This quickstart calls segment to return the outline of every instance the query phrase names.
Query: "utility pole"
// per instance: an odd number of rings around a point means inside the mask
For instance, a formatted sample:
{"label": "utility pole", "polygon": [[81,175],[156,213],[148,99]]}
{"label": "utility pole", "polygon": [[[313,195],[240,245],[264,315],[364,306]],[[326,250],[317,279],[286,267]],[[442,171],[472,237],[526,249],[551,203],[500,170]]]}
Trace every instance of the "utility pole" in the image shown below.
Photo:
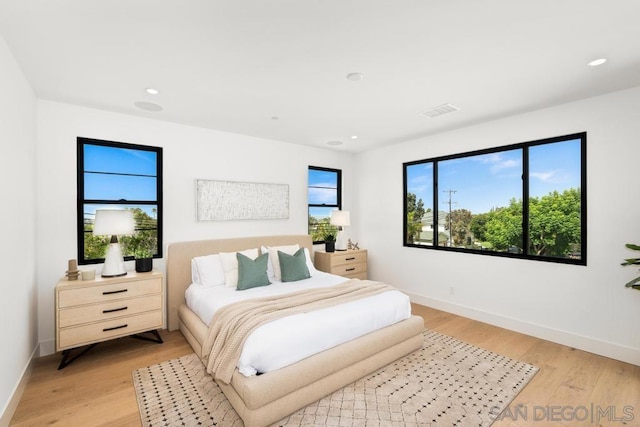
{"label": "utility pole", "polygon": [[448,217],[449,239],[448,246],[452,248],[452,242],[453,238],[452,231],[452,202],[452,195],[456,193],[457,191],[458,190],[453,190],[449,189],[451,190],[445,190],[442,192],[447,193],[448,193],[448,203],[447,201],[449,208],[448,213],[449,213]]}

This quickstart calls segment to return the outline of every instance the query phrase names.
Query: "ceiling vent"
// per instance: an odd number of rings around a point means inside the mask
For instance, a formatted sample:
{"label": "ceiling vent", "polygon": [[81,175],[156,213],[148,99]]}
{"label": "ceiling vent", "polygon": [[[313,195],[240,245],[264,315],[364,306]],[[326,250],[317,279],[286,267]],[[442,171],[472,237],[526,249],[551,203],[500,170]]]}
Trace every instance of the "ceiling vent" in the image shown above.
{"label": "ceiling vent", "polygon": [[461,110],[459,108],[451,104],[446,103],[430,109],[424,112],[420,113],[422,115],[429,118],[434,118],[441,115]]}

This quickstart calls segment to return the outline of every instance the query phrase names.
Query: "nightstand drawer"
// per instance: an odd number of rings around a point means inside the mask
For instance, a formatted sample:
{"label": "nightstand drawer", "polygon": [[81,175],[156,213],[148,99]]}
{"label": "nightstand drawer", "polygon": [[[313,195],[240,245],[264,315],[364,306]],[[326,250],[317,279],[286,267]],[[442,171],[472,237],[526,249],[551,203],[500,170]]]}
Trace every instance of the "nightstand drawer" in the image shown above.
{"label": "nightstand drawer", "polygon": [[110,284],[89,286],[82,288],[60,290],[58,297],[58,306],[61,308],[78,305],[95,303],[106,302],[118,299],[129,298],[162,292],[162,278],[151,278],[153,279],[140,280],[133,282],[126,282]]}
{"label": "nightstand drawer", "polygon": [[159,294],[118,301],[81,306],[59,310],[59,327],[63,328],[80,324],[106,320],[155,310],[162,310],[162,296]]}
{"label": "nightstand drawer", "polygon": [[366,252],[344,251],[345,252],[339,251],[333,254],[330,258],[330,261],[332,269],[342,266],[346,264],[350,264],[359,263],[366,264],[367,258]]}
{"label": "nightstand drawer", "polygon": [[119,337],[161,328],[163,323],[161,310],[100,322],[82,325],[77,327],[63,328],[59,330],[59,339],[58,348],[63,349],[77,347],[85,344],[97,342]]}
{"label": "nightstand drawer", "polygon": [[366,263],[355,263],[339,265],[333,267],[331,273],[342,276],[356,275],[362,273],[366,273],[367,269]]}

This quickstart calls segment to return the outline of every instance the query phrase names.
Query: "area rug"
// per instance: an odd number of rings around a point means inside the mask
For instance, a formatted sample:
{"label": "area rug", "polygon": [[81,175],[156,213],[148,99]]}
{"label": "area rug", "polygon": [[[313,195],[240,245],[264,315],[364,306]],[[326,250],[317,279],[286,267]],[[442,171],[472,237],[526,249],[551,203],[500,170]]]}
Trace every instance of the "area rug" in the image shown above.
{"label": "area rug", "polygon": [[[533,377],[538,369],[533,366],[463,342],[452,337],[431,331],[424,331],[424,347],[300,410],[273,425],[280,426],[489,426]],[[194,354],[133,371],[133,379],[143,426],[207,426],[242,427],[243,423],[215,382],[205,372],[205,367]]]}

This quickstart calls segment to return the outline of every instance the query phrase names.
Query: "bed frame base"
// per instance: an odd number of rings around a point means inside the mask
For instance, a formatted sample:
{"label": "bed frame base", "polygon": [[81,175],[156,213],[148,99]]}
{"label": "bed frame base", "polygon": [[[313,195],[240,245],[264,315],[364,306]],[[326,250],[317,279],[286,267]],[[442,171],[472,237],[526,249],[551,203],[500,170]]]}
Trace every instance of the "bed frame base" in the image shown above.
{"label": "bed frame base", "polygon": [[420,335],[396,345],[325,377],[315,382],[302,387],[288,394],[261,407],[254,409],[248,408],[233,386],[217,383],[243,421],[246,427],[260,427],[267,426],[320,399],[387,365],[405,355],[409,354],[422,346],[424,338]]}
{"label": "bed frame base", "polygon": [[[416,316],[412,316],[408,319],[307,358],[290,366],[258,376],[245,377],[236,370],[229,384],[217,383],[243,421],[246,427],[260,427],[269,425],[353,382],[422,347],[424,326],[423,318]],[[206,326],[185,305],[179,309],[180,327],[181,332],[201,359],[202,342],[206,336]]]}
{"label": "bed frame base", "polygon": [[[247,427],[263,427],[271,424],[410,353],[420,348],[423,343],[424,320],[420,317],[412,315],[410,318],[312,356],[281,369],[257,376],[245,377],[236,370],[229,384],[218,384]],[[171,243],[168,247],[167,270],[167,288],[168,306],[167,321],[169,330],[180,330],[197,355],[202,359],[202,344],[207,334],[207,326],[190,310],[185,306],[184,294],[191,281],[190,261],[193,257],[222,252],[237,251],[252,247],[296,244],[314,251],[310,235],[282,235],[245,238],[223,239]]]}

